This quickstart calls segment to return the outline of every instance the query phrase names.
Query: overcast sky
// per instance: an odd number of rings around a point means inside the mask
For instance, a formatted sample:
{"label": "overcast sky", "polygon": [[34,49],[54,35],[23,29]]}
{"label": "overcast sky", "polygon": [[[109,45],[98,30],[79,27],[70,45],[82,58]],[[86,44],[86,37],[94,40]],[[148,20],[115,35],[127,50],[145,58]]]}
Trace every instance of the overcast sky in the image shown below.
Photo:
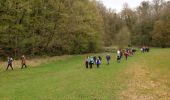
{"label": "overcast sky", "polygon": [[[99,1],[103,2],[106,7],[109,8],[115,9],[115,10],[119,12],[119,10],[120,12],[122,8],[124,3],[128,3],[128,4],[130,8],[134,8],[140,5],[140,3],[145,0],[100,0]],[[145,1],[153,1],[151,0],[146,0]],[[165,0],[167,1],[169,0]]]}

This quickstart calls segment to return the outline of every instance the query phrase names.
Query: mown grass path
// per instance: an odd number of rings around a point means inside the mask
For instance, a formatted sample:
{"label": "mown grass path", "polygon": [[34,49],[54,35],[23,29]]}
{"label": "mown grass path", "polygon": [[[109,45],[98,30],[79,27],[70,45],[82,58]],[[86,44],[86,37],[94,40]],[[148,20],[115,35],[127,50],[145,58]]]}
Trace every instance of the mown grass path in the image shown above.
{"label": "mown grass path", "polygon": [[[110,65],[106,65],[105,59],[103,60],[101,68],[97,69],[96,66],[92,70],[88,69],[85,69],[84,65],[84,60],[87,55],[79,55],[70,57],[45,64],[43,64],[33,68],[24,69],[24,70],[17,69],[14,71],[0,71],[0,100],[120,100],[128,100],[126,99],[133,100],[160,100],[160,99],[164,100],[169,99],[170,87],[170,72],[170,49],[155,49],[149,53],[144,54],[138,53],[127,61],[124,60],[120,63],[115,62],[115,58],[112,61]],[[115,54],[112,54],[112,57],[116,57]],[[106,54],[101,54],[104,57]]]}
{"label": "mown grass path", "polygon": [[[126,89],[123,91],[122,92],[119,97],[123,100],[170,100],[170,49],[155,49],[157,50],[153,50],[152,52],[139,57],[135,62],[132,62],[128,64],[128,70],[127,68],[124,72],[126,73],[122,73],[121,76],[125,78],[121,81],[128,85],[126,85]],[[128,78],[127,78],[123,76],[128,76]]]}

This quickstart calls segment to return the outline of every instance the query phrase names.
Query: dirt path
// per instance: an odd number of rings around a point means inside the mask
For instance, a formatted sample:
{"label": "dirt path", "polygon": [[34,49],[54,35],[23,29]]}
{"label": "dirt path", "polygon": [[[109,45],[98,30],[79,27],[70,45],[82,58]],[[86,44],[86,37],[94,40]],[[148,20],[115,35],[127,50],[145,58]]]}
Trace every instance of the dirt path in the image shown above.
{"label": "dirt path", "polygon": [[[128,69],[126,69],[126,71],[119,76],[121,77],[128,76],[130,77],[126,78],[124,82],[126,89],[123,90],[120,94],[120,100],[170,100],[170,86],[169,88],[170,82],[167,80],[169,80],[169,76],[166,75],[168,74],[165,74],[161,76],[156,79],[153,79],[154,76],[158,74],[158,75],[160,74],[159,71],[156,72],[149,69],[149,66],[146,64],[149,62],[146,62],[144,60],[142,57],[138,62],[130,63]],[[141,61],[143,61],[145,62],[139,62]],[[123,78],[122,80],[124,80]]]}

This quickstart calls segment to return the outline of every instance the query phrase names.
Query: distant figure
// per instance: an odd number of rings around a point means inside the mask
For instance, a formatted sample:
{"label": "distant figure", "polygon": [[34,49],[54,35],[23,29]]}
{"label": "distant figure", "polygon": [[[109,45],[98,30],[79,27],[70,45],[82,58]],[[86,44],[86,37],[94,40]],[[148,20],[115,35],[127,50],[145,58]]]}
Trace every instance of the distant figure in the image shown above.
{"label": "distant figure", "polygon": [[12,65],[13,61],[13,58],[12,57],[8,57],[8,61],[7,62],[8,64],[6,70],[7,71],[10,66],[13,71],[13,69]]}
{"label": "distant figure", "polygon": [[147,46],[146,48],[144,45],[143,50],[144,53],[147,52]]}
{"label": "distant figure", "polygon": [[125,51],[124,54],[126,60],[127,60],[129,53],[128,55],[128,51]]}
{"label": "distant figure", "polygon": [[121,54],[120,50],[117,50],[117,55],[120,56],[121,56]]}
{"label": "distant figure", "polygon": [[97,60],[96,56],[93,57],[94,63],[95,64],[96,64],[96,60]]}
{"label": "distant figure", "polygon": [[118,50],[120,51],[120,59],[123,58],[123,51],[122,50]]}
{"label": "distant figure", "polygon": [[87,57],[85,61],[85,65],[88,70],[89,64],[89,57]]}
{"label": "distant figure", "polygon": [[150,49],[148,46],[148,51],[149,53]]}
{"label": "distant figure", "polygon": [[21,67],[22,65],[21,69],[25,68],[23,67],[27,68],[26,61],[26,59],[24,55],[21,57]]}
{"label": "distant figure", "polygon": [[110,60],[111,58],[109,54],[107,55],[106,56],[107,64],[110,64]]}
{"label": "distant figure", "polygon": [[92,69],[94,62],[93,57],[91,57],[89,61],[90,68]]}
{"label": "distant figure", "polygon": [[117,62],[121,63],[120,62],[121,58],[121,53],[119,49],[117,52]]}
{"label": "distant figure", "polygon": [[146,47],[146,52],[149,52],[150,48],[148,47]]}
{"label": "distant figure", "polygon": [[101,63],[100,59],[98,58],[96,61],[97,68],[99,68],[99,67]]}

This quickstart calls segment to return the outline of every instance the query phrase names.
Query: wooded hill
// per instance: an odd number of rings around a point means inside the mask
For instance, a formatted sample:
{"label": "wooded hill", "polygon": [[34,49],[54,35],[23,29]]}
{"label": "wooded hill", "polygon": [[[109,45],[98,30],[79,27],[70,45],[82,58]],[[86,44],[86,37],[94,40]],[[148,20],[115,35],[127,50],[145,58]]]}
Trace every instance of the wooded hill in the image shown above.
{"label": "wooded hill", "polygon": [[19,56],[23,54],[30,55],[43,55],[45,54],[50,55],[73,54],[87,53],[92,52],[96,52],[100,50],[103,46],[108,46],[117,45],[122,46],[133,45],[140,46],[145,45],[163,47],[170,47],[170,2],[166,2],[162,0],[155,0],[152,2],[142,2],[140,6],[135,9],[130,9],[126,3],[121,12],[117,13],[116,11],[107,9],[105,7],[102,3],[94,0],[0,0],[0,48],[8,48],[14,52],[13,56]]}

